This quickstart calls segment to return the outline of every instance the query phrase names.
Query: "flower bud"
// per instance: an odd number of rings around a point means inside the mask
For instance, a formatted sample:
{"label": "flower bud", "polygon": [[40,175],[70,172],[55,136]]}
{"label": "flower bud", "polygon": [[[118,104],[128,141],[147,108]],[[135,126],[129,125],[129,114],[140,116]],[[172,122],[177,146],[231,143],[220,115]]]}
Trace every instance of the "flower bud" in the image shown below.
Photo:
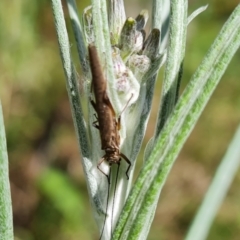
{"label": "flower bud", "polygon": [[157,56],[159,52],[160,38],[160,30],[156,28],[154,29],[153,29],[144,43],[143,46],[142,54],[146,55],[147,56],[152,60]]}
{"label": "flower bud", "polygon": [[140,82],[143,76],[148,70],[150,66],[151,62],[151,60],[145,55],[133,54],[129,59],[128,64],[133,73]]}
{"label": "flower bud", "polygon": [[121,55],[124,61],[134,52],[138,52],[141,48],[142,50],[143,40],[143,36],[141,32],[139,31],[137,31],[137,23],[133,18],[129,18],[126,20],[121,32],[119,46],[121,50]]}
{"label": "flower bud", "polygon": [[140,30],[144,29],[145,26],[148,19],[148,11],[146,10],[142,10],[138,16],[137,16],[135,20],[136,20],[137,24],[136,30],[137,29],[138,31],[142,31]]}

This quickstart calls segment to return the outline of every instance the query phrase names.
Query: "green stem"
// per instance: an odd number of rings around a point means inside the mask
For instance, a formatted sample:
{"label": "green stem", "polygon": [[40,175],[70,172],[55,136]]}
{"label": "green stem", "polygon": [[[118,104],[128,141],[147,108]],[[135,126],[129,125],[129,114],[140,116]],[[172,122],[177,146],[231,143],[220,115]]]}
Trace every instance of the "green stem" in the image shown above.
{"label": "green stem", "polygon": [[163,86],[161,98],[161,105],[159,109],[158,118],[157,124],[155,132],[155,137],[154,135],[155,140],[158,138],[159,134],[172,111],[173,111],[176,101],[178,86],[178,76],[185,52],[186,37],[187,21],[187,1],[181,0],[183,1],[175,1],[171,1],[170,31],[169,34],[169,41],[164,79],[163,82]]}

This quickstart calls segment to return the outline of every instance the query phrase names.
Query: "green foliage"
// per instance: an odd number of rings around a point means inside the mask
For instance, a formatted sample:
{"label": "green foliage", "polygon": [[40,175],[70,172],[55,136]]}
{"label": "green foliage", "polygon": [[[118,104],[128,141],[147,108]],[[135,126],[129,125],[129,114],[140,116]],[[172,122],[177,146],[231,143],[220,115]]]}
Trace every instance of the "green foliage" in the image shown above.
{"label": "green foliage", "polygon": [[74,188],[72,184],[69,180],[65,175],[65,174],[53,169],[49,169],[42,173],[38,181],[39,188],[43,195],[52,202],[53,207],[57,209],[70,225],[76,224],[80,219],[80,217],[83,213],[83,201],[81,196],[78,192],[78,189]]}
{"label": "green foliage", "polygon": [[[37,182],[38,189],[42,194],[46,202],[47,203],[42,202],[42,210],[39,214],[40,221],[40,225],[39,232],[42,229],[47,229],[37,238],[40,239],[46,238],[49,239],[60,239],[58,238],[69,239],[73,238],[76,236],[87,237],[83,230],[88,227],[88,223],[82,220],[82,216],[87,213],[84,210],[84,200],[83,196],[79,190],[68,178],[63,172],[50,168],[42,173]],[[55,231],[51,230],[52,226],[50,222],[55,223],[53,228],[60,227],[60,232],[56,233]]]}

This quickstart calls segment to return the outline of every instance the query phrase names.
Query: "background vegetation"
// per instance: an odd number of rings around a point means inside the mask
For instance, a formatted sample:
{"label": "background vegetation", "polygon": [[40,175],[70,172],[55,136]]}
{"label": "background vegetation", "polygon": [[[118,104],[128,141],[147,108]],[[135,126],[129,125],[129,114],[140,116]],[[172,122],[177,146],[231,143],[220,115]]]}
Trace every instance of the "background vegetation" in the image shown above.
{"label": "background vegetation", "polygon": [[[64,75],[61,65],[50,2],[46,0],[38,1],[16,1],[0,0],[0,94],[3,106],[8,144],[15,233],[16,239],[33,240],[47,239],[52,240],[98,239],[99,235],[93,219],[84,179],[66,91]],[[193,132],[188,140],[177,161],[163,190],[149,238],[151,240],[163,239],[176,240],[183,238],[200,203],[215,171],[240,121],[240,83],[239,79],[240,69],[240,52],[238,51]],[[227,1],[222,0],[198,1],[191,0],[189,4],[189,13],[201,5],[209,4],[208,9],[194,20],[189,26],[182,89],[200,62],[227,18],[239,2],[235,0]],[[240,173],[238,173],[226,199],[211,229],[208,239],[234,240],[239,238],[240,232]],[[152,134],[161,92],[162,71],[158,81],[149,125],[144,144],[149,140]],[[144,8],[151,10],[149,1],[131,1],[126,2],[127,16],[135,16]],[[79,1],[80,14],[90,3],[86,1]],[[78,73],[81,88],[81,70],[76,66]],[[141,167],[143,157],[139,156],[138,166]],[[74,44],[71,49],[76,52]],[[70,26],[68,32],[72,35]]]}

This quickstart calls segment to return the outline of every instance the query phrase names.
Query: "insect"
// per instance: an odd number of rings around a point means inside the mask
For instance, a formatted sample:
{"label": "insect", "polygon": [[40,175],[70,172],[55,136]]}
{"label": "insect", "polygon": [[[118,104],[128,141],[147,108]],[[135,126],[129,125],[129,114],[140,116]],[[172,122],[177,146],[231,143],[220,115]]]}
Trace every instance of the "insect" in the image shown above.
{"label": "insect", "polygon": [[[117,117],[113,107],[108,97],[107,92],[107,84],[106,80],[102,71],[100,60],[99,60],[96,47],[92,44],[88,45],[89,57],[90,66],[92,74],[92,86],[95,97],[95,102],[90,99],[91,103],[97,114],[97,120],[92,124],[98,129],[99,129],[101,141],[101,149],[105,151],[105,155],[101,158],[96,167],[107,177],[108,183],[108,188],[106,210],[107,213],[108,204],[110,183],[111,167],[112,164],[117,164],[118,166],[115,184],[114,191],[114,196],[115,194],[116,188],[119,169],[121,159],[123,159],[127,162],[128,166],[126,173],[127,179],[129,179],[128,173],[131,166],[131,162],[124,154],[120,152],[120,137],[119,132],[121,125],[121,113],[117,119]],[[105,160],[108,163],[110,167],[109,175],[104,172],[100,167]],[[106,220],[107,215],[106,214],[100,238],[101,239],[103,232]],[[111,235],[113,222],[112,224],[113,219],[111,219]],[[113,207],[114,205],[114,197],[113,198]]]}
{"label": "insect", "polygon": [[107,94],[107,83],[102,71],[101,65],[98,56],[96,47],[91,44],[88,46],[90,66],[92,74],[92,85],[95,97],[95,103],[92,99],[91,103],[97,114],[97,120],[93,123],[95,127],[99,129],[101,141],[101,148],[105,151],[105,155],[101,158],[96,167],[107,177],[109,182],[109,176],[99,167],[104,161],[108,162],[110,168],[112,164],[120,164],[122,158],[128,163],[128,167],[126,173],[127,178],[129,178],[128,173],[131,166],[131,162],[124,154],[120,152],[120,137],[119,132],[121,125],[121,115],[117,119],[115,112]]}

